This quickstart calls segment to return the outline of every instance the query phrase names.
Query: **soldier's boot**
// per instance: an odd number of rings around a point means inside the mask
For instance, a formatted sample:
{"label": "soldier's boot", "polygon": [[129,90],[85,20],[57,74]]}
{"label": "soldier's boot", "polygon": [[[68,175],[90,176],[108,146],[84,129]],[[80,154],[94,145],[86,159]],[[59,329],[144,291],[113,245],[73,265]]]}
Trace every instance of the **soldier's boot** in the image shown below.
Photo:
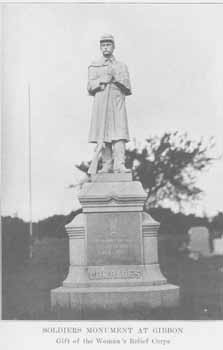
{"label": "soldier's boot", "polygon": [[111,143],[105,143],[105,147],[102,150],[102,169],[98,172],[101,173],[107,173],[112,172],[113,161],[112,158],[112,147]]}
{"label": "soldier's boot", "polygon": [[131,172],[131,170],[126,168],[125,165],[125,141],[123,140],[119,140],[114,143],[114,172],[121,173]]}

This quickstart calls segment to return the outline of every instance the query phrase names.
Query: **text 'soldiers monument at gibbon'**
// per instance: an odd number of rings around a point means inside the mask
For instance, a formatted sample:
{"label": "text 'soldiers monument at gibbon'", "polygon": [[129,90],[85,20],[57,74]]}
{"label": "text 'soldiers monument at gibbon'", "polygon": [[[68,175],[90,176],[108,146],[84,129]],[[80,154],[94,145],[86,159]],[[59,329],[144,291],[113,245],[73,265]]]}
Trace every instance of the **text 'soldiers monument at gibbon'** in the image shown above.
{"label": "text 'soldiers monument at gibbon'", "polygon": [[[60,287],[51,291],[51,304],[53,309],[59,309],[64,308],[73,310],[75,316],[89,310],[97,312],[102,310],[106,311],[113,310],[135,310],[139,308],[152,309],[158,307],[167,307],[176,306],[179,301],[179,287],[168,283],[160,270],[158,259],[157,234],[159,227],[159,223],[153,220],[149,214],[143,211],[146,195],[140,182],[132,180],[132,172],[125,167],[125,145],[129,140],[129,132],[125,102],[126,96],[131,95],[131,88],[128,70],[126,65],[115,58],[113,54],[115,46],[114,38],[111,34],[100,37],[101,59],[92,62],[88,69],[88,93],[93,96],[93,105],[89,137],[89,142],[96,143],[95,150],[89,171],[90,181],[84,184],[79,194],[79,199],[82,206],[83,212],[75,217],[66,227],[69,239],[69,257],[70,263],[68,275]],[[98,165],[101,156],[103,165],[100,171]]]}

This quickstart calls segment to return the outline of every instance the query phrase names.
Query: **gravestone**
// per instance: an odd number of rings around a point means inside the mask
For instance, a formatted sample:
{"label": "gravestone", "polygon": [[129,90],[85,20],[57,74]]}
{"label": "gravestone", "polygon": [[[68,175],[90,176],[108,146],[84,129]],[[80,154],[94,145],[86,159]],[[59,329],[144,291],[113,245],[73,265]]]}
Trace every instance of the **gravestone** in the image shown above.
{"label": "gravestone", "polygon": [[223,255],[223,238],[217,238],[213,240],[213,254],[218,255]]}
{"label": "gravestone", "polygon": [[197,259],[201,256],[210,256],[211,254],[210,248],[209,233],[208,229],[206,227],[198,226],[196,227],[191,227],[188,232],[190,239],[190,240],[188,247],[189,251],[190,249],[190,255],[188,255],[192,258]]}
{"label": "gravestone", "polygon": [[132,181],[132,175],[128,173],[124,174],[107,173],[96,177],[91,176],[91,182],[84,184],[79,196],[83,209],[83,213],[78,215],[66,228],[69,237],[70,255],[70,265],[68,275],[61,287],[51,291],[51,301],[53,309],[64,307],[76,311],[105,309],[106,310],[133,309],[142,308],[151,309],[157,307],[169,307],[178,305],[179,299],[179,287],[168,283],[160,270],[158,259],[157,236],[159,225],[151,216],[143,211],[143,207],[146,195],[140,182]]}

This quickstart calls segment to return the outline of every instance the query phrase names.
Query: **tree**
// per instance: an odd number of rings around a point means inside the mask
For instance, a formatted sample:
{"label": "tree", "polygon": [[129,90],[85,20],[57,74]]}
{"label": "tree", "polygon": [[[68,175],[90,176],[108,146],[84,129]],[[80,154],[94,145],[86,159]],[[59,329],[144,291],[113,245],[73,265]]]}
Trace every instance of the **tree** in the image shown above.
{"label": "tree", "polygon": [[223,235],[223,212],[219,212],[212,220],[211,225],[211,230],[212,238],[221,238]]}
{"label": "tree", "polygon": [[[206,143],[204,139],[194,140],[190,140],[187,133],[172,132],[166,132],[161,136],[149,137],[142,149],[135,147],[126,151],[126,167],[133,169],[133,178],[140,181],[147,193],[146,208],[160,207],[165,200],[178,205],[179,209],[184,202],[191,201],[199,198],[202,192],[200,188],[196,186],[198,175],[203,171],[209,167],[216,158],[210,155],[211,151],[214,146],[214,139],[210,138]],[[81,170],[87,172],[89,163],[83,162],[77,167]]]}

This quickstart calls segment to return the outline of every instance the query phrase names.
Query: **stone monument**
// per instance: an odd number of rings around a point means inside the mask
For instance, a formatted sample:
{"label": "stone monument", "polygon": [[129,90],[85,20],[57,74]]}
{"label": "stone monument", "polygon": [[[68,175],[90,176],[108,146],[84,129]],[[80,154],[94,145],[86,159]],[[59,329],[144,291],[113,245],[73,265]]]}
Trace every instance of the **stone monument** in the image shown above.
{"label": "stone monument", "polygon": [[[83,209],[83,213],[79,214],[66,227],[69,238],[70,265],[68,275],[61,287],[51,291],[51,304],[53,309],[62,308],[73,309],[76,314],[84,310],[107,310],[147,308],[166,307],[177,306],[179,301],[179,287],[169,284],[160,270],[158,259],[157,234],[159,227],[159,223],[153,220],[151,216],[143,211],[146,195],[140,182],[133,181],[131,171],[125,167],[125,144],[129,139],[127,119],[125,104],[125,97],[131,94],[131,89],[128,70],[126,65],[116,60],[113,55],[115,45],[113,35],[104,35],[100,41],[100,47],[103,55],[102,59],[93,62],[89,67],[88,93],[94,97],[92,117],[89,137],[89,141],[96,143],[95,153],[89,171],[90,181],[84,184],[79,194],[79,199]],[[102,158],[102,169],[98,172],[98,162],[101,154]]]}

